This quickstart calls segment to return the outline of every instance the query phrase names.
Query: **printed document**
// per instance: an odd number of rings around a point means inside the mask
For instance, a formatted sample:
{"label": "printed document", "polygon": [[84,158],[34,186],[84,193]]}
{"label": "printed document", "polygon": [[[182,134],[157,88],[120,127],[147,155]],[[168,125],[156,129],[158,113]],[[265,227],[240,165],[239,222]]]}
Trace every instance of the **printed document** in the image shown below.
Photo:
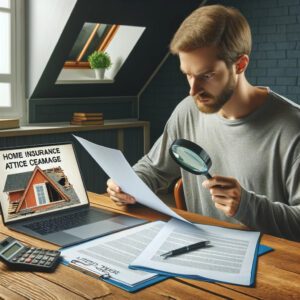
{"label": "printed document", "polygon": [[97,163],[106,173],[112,179],[119,185],[124,192],[134,196],[137,201],[138,202],[146,206],[180,220],[191,223],[178,215],[159,199],[151,190],[136,174],[129,164],[120,150],[113,149],[98,145],[76,136],[74,136],[93,158]]}
{"label": "printed document", "polygon": [[[251,285],[251,273],[260,233],[247,231],[236,230],[206,225],[194,224],[194,226],[172,218],[160,231],[147,247],[130,265],[132,267],[150,271],[159,272],[162,274],[187,277],[197,279],[207,279],[211,280],[244,285]],[[210,242],[210,246],[183,254],[164,259],[160,255],[169,251],[205,240]]]}
{"label": "printed document", "polygon": [[69,264],[75,268],[99,277],[104,275],[122,284],[133,286],[141,283],[157,276],[157,274],[136,270],[128,269],[128,265],[138,256],[157,234],[164,224],[162,221],[157,221],[126,230],[81,244],[61,250],[62,256],[65,263]]}

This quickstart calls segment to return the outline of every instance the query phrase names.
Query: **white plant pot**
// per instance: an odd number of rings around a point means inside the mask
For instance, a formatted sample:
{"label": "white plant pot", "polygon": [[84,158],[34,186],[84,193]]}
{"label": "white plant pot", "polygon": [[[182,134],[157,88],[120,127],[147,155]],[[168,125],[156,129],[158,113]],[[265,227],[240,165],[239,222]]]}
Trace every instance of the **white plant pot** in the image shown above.
{"label": "white plant pot", "polygon": [[99,68],[101,69],[94,69],[96,78],[97,79],[103,80],[104,79],[105,69],[103,68]]}

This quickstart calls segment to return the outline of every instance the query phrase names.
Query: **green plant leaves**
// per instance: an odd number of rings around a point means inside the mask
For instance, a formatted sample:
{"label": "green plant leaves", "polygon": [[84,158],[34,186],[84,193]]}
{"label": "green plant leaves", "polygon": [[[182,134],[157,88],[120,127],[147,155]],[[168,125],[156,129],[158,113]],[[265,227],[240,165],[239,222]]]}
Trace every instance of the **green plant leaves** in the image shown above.
{"label": "green plant leaves", "polygon": [[88,60],[92,69],[104,68],[105,69],[109,68],[112,64],[111,59],[107,52],[99,51],[94,51],[89,57],[88,55]]}

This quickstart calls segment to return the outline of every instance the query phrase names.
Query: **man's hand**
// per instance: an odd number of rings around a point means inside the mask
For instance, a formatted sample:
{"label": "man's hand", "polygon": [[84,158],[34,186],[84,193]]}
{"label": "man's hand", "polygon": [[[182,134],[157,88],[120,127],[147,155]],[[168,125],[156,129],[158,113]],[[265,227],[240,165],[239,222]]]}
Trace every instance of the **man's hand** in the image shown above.
{"label": "man's hand", "polygon": [[112,200],[118,205],[120,206],[128,204],[135,204],[136,202],[135,198],[132,196],[123,192],[122,191],[120,187],[111,179],[110,178],[107,182],[107,192]]}
{"label": "man's hand", "polygon": [[202,183],[202,186],[209,189],[212,196],[212,200],[215,202],[215,207],[223,211],[227,216],[232,217],[235,215],[239,207],[240,202],[241,198],[241,186],[238,181],[234,178],[230,177],[214,176],[213,178],[206,180]]}

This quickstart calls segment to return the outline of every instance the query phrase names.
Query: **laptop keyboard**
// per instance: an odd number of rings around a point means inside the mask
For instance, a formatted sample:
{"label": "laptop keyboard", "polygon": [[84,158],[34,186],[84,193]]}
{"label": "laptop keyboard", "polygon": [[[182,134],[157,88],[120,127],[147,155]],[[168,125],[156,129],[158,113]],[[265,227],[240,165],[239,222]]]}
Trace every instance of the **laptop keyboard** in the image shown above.
{"label": "laptop keyboard", "polygon": [[59,216],[55,216],[55,217],[39,221],[37,221],[24,225],[26,227],[42,235],[48,234],[56,232],[65,230],[90,223],[94,221],[88,222],[87,216],[88,218],[88,211],[79,211],[81,212],[76,212],[72,214],[65,215]]}

